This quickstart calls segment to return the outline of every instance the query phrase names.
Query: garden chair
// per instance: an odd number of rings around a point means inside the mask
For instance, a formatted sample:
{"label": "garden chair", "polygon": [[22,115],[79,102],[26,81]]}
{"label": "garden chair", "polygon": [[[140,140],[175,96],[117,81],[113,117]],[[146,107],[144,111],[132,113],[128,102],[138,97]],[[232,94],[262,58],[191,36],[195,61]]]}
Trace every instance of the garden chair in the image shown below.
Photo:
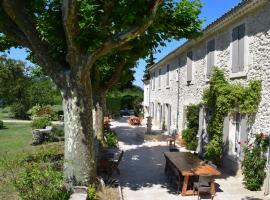
{"label": "garden chair", "polygon": [[198,182],[194,182],[193,187],[193,191],[194,195],[196,190],[198,195],[198,200],[200,199],[200,194],[203,193],[210,193],[211,195],[211,200],[213,200],[214,196],[214,195],[211,194],[211,186],[212,176],[210,175],[200,175],[199,178]]}
{"label": "garden chair", "polygon": [[124,152],[125,151],[121,151],[121,152],[117,160],[111,160],[110,163],[110,170],[109,175],[111,176],[115,170],[118,174],[119,176],[120,172],[120,171],[118,167],[122,159]]}

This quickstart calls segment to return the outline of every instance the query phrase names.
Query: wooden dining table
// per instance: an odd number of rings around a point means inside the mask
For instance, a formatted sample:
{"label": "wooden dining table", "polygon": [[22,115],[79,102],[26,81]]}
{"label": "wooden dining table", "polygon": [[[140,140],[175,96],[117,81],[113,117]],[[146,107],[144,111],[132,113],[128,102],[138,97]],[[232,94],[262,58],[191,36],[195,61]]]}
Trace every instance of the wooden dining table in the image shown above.
{"label": "wooden dining table", "polygon": [[[179,172],[184,178],[183,182],[181,195],[183,196],[194,195],[193,190],[187,190],[190,176],[193,176],[208,175],[212,176],[211,183],[211,194],[213,195],[215,194],[215,190],[214,177],[222,174],[214,167],[204,162],[195,155],[189,152],[165,152],[164,155],[166,158],[166,162],[171,162],[171,163]],[[166,163],[166,166],[168,166],[168,163]]]}

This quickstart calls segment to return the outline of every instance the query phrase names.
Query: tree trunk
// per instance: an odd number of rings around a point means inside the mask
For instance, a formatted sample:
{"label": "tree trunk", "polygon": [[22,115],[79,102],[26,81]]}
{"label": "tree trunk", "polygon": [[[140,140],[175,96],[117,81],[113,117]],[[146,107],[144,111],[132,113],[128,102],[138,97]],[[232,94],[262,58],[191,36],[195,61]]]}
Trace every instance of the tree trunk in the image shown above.
{"label": "tree trunk", "polygon": [[93,114],[94,122],[95,136],[96,134],[97,138],[102,146],[106,145],[105,144],[104,137],[104,114],[106,107],[106,99],[105,94],[101,93],[97,94],[93,94],[93,100],[94,110]]}
{"label": "tree trunk", "polygon": [[65,123],[65,153],[64,172],[65,178],[69,189],[76,185],[82,185],[87,186],[95,181],[96,175],[96,169],[94,139],[93,123],[92,114],[92,93],[91,84],[90,80],[82,82],[78,81],[70,81],[69,86],[63,93],[64,125]]}

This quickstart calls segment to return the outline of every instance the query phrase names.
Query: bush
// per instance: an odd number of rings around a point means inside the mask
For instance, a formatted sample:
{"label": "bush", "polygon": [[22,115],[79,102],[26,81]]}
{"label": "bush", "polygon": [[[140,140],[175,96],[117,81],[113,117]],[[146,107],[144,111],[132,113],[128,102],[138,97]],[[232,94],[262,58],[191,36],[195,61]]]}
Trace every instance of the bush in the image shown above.
{"label": "bush", "polygon": [[64,200],[69,199],[70,193],[65,190],[64,184],[64,180],[62,171],[57,171],[49,166],[44,166],[35,163],[31,163],[26,165],[25,167],[18,175],[15,182],[15,188],[18,192],[19,195],[22,200],[38,200],[42,199],[51,200]]}
{"label": "bush", "polygon": [[198,143],[197,136],[199,125],[199,119],[200,105],[191,105],[187,106],[186,116],[187,118],[187,128],[184,130],[183,131],[182,136],[188,150],[196,150],[197,144]]}
{"label": "bush", "polygon": [[41,118],[37,118],[32,121],[31,127],[34,129],[43,129],[47,127],[45,126],[50,126],[51,124],[51,120],[47,117],[39,117]]}
{"label": "bush", "polygon": [[33,107],[27,112],[32,116],[32,118],[42,117],[46,117],[52,120],[54,116],[54,112],[51,106],[49,105],[43,106],[37,105]]}
{"label": "bush", "polygon": [[10,107],[11,116],[15,118],[22,119],[28,119],[28,114],[27,112],[29,109],[30,108],[22,103],[18,102],[13,104]]}
{"label": "bush", "polygon": [[110,131],[106,133],[105,134],[105,142],[107,147],[110,148],[117,147],[118,140],[117,135],[115,132],[111,131]]}
{"label": "bush", "polygon": [[47,145],[46,147],[38,149],[35,153],[17,156],[16,159],[11,159],[8,155],[0,157],[0,167],[2,167],[0,172],[4,174],[0,174],[2,180],[7,184],[12,184],[17,192],[18,196],[23,200],[65,200],[69,199],[70,193],[66,190],[64,186],[63,167],[63,147],[58,145],[57,146]]}
{"label": "bush", "polygon": [[0,129],[3,129],[4,128],[4,124],[2,120],[0,120]]}
{"label": "bush", "polygon": [[265,136],[263,133],[256,135],[255,143],[251,144],[246,147],[244,147],[244,154],[245,152],[244,158],[242,162],[242,173],[244,176],[244,184],[248,190],[256,191],[260,190],[263,184],[266,174],[265,169],[267,161],[266,154],[268,149],[269,143],[269,136]]}
{"label": "bush", "polygon": [[94,186],[90,185],[87,190],[87,200],[96,200],[96,188]]}
{"label": "bush", "polygon": [[184,130],[183,129],[182,136],[182,137],[185,142],[187,149],[192,150],[196,150],[197,145],[197,141],[196,137],[197,133],[195,128],[188,128]]}
{"label": "bush", "polygon": [[60,127],[56,127],[54,125],[51,131],[51,136],[54,137],[64,137],[64,129]]}

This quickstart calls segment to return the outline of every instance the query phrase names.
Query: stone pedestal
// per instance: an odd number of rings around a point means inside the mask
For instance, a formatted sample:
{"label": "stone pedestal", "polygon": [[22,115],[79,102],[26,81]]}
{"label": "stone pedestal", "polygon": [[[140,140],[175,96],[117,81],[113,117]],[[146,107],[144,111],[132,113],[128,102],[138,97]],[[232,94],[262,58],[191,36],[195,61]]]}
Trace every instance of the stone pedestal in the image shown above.
{"label": "stone pedestal", "polygon": [[147,118],[147,124],[146,122],[147,129],[146,134],[151,134],[152,130],[151,131],[152,125],[152,117],[149,116],[145,118]]}

